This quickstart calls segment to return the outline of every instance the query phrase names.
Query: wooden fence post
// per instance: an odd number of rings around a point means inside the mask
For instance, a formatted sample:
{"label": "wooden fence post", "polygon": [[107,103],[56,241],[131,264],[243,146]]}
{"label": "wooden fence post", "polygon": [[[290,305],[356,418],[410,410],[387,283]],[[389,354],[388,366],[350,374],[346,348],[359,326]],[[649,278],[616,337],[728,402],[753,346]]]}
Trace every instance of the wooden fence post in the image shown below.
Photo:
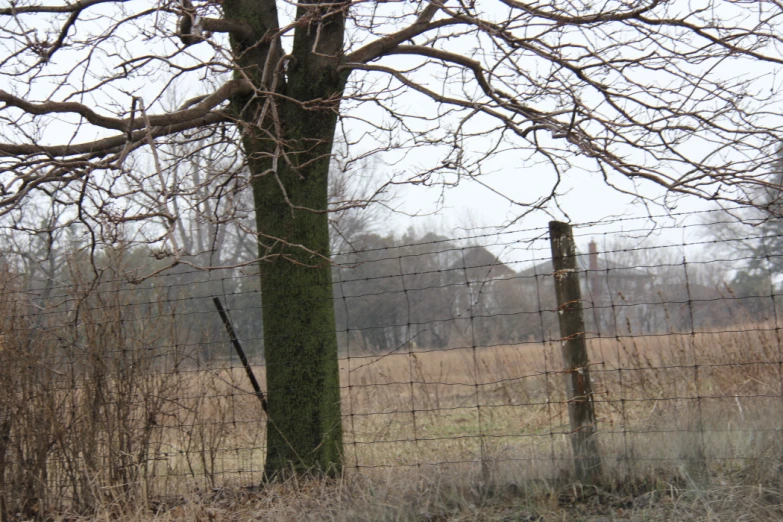
{"label": "wooden fence post", "polygon": [[549,225],[551,250],[554,269],[554,282],[558,307],[557,311],[560,329],[571,432],[571,443],[573,451],[577,478],[584,483],[592,483],[599,477],[601,465],[595,438],[596,423],[586,345],[582,301],[575,246],[571,226],[566,223],[551,221]]}

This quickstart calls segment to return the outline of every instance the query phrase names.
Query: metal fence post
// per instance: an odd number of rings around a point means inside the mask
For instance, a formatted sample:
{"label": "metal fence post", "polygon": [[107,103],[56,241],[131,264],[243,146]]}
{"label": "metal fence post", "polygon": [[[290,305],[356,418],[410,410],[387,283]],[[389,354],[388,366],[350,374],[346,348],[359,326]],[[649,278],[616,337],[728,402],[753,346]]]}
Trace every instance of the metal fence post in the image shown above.
{"label": "metal fence post", "polygon": [[575,246],[571,226],[566,223],[551,221],[549,225],[551,250],[554,269],[554,282],[558,308],[557,308],[561,339],[571,432],[571,443],[573,451],[577,478],[584,483],[594,482],[599,475],[601,465],[595,437],[596,429],[596,422],[588,364],[582,301]]}

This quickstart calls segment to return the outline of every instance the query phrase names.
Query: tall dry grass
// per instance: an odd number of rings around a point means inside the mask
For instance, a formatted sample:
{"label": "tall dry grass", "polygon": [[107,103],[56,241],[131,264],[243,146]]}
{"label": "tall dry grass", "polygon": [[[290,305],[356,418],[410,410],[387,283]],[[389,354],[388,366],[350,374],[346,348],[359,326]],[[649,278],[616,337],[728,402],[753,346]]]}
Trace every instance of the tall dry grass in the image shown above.
{"label": "tall dry grass", "polygon": [[[407,498],[422,514],[457,513],[468,518],[474,505],[531,491],[551,496],[556,485],[569,483],[572,468],[567,407],[559,343],[549,342],[443,351],[408,351],[384,356],[359,354],[341,360],[346,473],[341,482],[278,485],[249,501],[242,488],[262,482],[266,420],[242,370],[226,359],[206,366],[192,347],[180,346],[181,332],[165,299],[146,308],[123,308],[120,291],[75,290],[63,312],[41,317],[28,303],[12,273],[0,274],[0,511],[3,520],[44,519],[59,514],[118,517],[153,509],[187,518],[231,503],[265,501],[285,518],[294,504],[306,511],[333,513],[375,514],[378,520],[400,515],[399,503]],[[598,422],[598,435],[607,482],[635,484],[656,479],[687,492],[726,480],[737,488],[754,486],[754,499],[779,486],[782,441],[783,385],[780,331],[773,326],[747,323],[728,332],[594,338],[588,342]],[[254,368],[265,389],[264,367]]]}
{"label": "tall dry grass", "polygon": [[[395,355],[374,359],[359,358],[344,362],[343,384],[353,386],[342,400],[354,415],[347,424],[349,456],[361,466],[421,465],[455,461],[475,467],[491,467],[507,477],[542,479],[556,477],[570,471],[569,425],[559,343],[536,344]],[[781,365],[779,331],[759,325],[744,325],[741,332],[591,339],[588,344],[598,421],[598,435],[606,468],[618,476],[637,476],[664,467],[687,466],[692,474],[702,474],[707,468],[746,467],[768,462],[769,452],[781,450]]]}

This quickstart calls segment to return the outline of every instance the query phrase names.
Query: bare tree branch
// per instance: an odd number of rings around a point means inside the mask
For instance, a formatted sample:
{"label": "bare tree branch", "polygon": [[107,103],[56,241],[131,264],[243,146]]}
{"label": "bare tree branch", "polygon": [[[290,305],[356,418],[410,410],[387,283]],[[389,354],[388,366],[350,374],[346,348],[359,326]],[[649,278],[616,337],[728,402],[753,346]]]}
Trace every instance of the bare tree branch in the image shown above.
{"label": "bare tree branch", "polygon": [[[39,115],[71,113],[79,115],[92,124],[103,128],[127,132],[145,127],[145,122],[140,120],[134,121],[133,116],[126,119],[111,118],[97,114],[90,108],[83,104],[72,102],[53,102],[33,103],[0,90],[0,101],[4,102],[6,107],[15,107],[33,115]],[[226,83],[214,93],[200,98],[198,102],[187,105],[182,110],[168,114],[149,116],[149,124],[154,127],[175,126],[194,120],[202,118],[211,110],[233,96],[247,94],[252,91],[252,85],[243,80],[233,80]],[[5,146],[0,143],[0,150]]]}
{"label": "bare tree branch", "polygon": [[70,13],[79,12],[85,9],[99,4],[110,3],[121,3],[131,1],[129,0],[79,0],[65,5],[48,6],[44,5],[18,6],[14,6],[6,8],[0,8],[0,16],[13,16],[21,14],[40,13]]}

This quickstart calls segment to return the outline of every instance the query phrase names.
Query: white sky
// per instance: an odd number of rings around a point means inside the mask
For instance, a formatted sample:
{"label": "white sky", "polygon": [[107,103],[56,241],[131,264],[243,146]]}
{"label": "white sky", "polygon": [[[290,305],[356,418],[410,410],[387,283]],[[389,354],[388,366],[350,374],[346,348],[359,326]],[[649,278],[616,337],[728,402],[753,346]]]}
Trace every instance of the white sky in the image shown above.
{"label": "white sky", "polygon": [[[516,219],[525,210],[514,205],[488,188],[468,179],[463,179],[458,186],[441,191],[439,187],[408,186],[401,188],[395,203],[402,212],[391,216],[385,223],[388,229],[401,233],[410,225],[424,228],[437,227],[436,231],[447,236],[463,236],[466,232],[459,227],[501,227]],[[598,175],[587,171],[576,164],[566,175],[558,191],[561,195],[558,199],[561,207],[575,223],[594,221],[621,216],[645,216],[648,212],[661,215],[664,209],[655,206],[648,208],[608,187]],[[544,165],[529,165],[524,157],[524,152],[507,151],[483,165],[482,170],[489,173],[480,178],[482,182],[512,200],[530,202],[548,193],[554,180],[552,170]],[[415,169],[417,165],[427,165],[434,155],[423,148],[409,154],[404,162],[387,167],[381,161],[376,166],[380,179],[389,173]],[[514,224],[514,228],[525,229],[545,227],[552,216],[539,211]],[[676,213],[709,208],[708,204],[694,198],[685,198],[668,207]],[[48,126],[44,142],[57,142],[62,134],[57,124]],[[673,242],[682,241],[682,233],[668,230],[662,233]],[[659,188],[649,186],[641,188],[644,193],[653,197],[662,195]],[[138,92],[150,100],[155,82],[151,81],[149,87]],[[566,219],[559,210],[550,205],[550,210],[556,219]],[[430,215],[443,194],[442,209],[434,216]],[[361,110],[370,114],[373,110],[371,104],[365,104]],[[58,60],[67,62],[67,55],[64,51],[57,55]],[[209,49],[205,46],[193,52],[209,54]],[[179,96],[183,99],[199,92],[183,93]],[[166,75],[162,73],[157,85],[165,80]],[[200,90],[201,86],[193,83],[193,91]],[[419,218],[411,219],[409,214],[423,215]],[[410,104],[417,103],[412,96]],[[440,124],[445,127],[449,122],[445,121]],[[407,103],[403,98],[400,105]]]}
{"label": "white sky", "polygon": [[[497,229],[508,230],[527,230],[535,228],[546,228],[552,219],[571,222],[575,224],[602,221],[612,221],[618,218],[640,218],[636,220],[624,220],[602,229],[620,232],[624,227],[636,230],[641,227],[658,230],[649,240],[661,243],[681,243],[688,240],[682,231],[672,227],[676,224],[696,222],[702,216],[684,217],[646,219],[649,215],[660,216],[667,213],[667,209],[652,202],[644,203],[607,185],[599,175],[576,167],[567,172],[558,190],[560,209],[549,204],[549,212],[535,211],[521,219],[516,219],[526,210],[508,200],[530,201],[549,192],[555,177],[545,166],[514,165],[510,163],[494,165],[493,172],[482,177],[481,183],[465,178],[455,187],[404,186],[393,201],[399,213],[390,215],[379,232],[391,232],[401,235],[410,226],[423,230],[432,229],[439,234],[454,237],[493,232]],[[668,210],[673,214],[697,212],[715,208],[713,204],[692,196],[668,199]],[[659,187],[649,185],[641,192],[651,197],[664,193]],[[580,248],[586,248],[587,239],[578,239]],[[440,209],[435,216],[430,213],[436,208]],[[384,166],[378,165],[382,178]]]}

